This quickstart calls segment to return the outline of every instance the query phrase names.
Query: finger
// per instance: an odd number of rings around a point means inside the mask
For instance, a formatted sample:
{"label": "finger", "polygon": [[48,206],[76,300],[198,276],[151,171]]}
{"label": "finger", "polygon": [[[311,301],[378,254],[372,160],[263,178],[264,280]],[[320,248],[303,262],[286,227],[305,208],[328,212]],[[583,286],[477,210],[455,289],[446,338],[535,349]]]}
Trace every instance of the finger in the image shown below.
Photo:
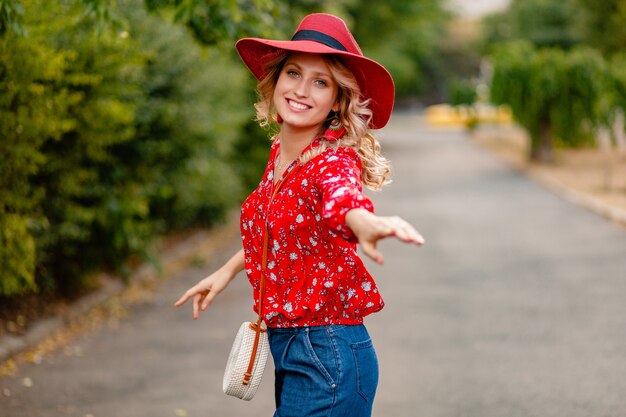
{"label": "finger", "polygon": [[393,217],[389,219],[389,224],[393,227],[394,231],[394,235],[399,239],[407,243],[414,243],[418,245],[422,245],[425,243],[424,239],[416,230],[412,225],[399,217]]}
{"label": "finger", "polygon": [[396,230],[395,236],[402,241],[406,243],[413,243],[419,246],[424,244],[424,240],[422,236],[416,231],[412,227],[408,226],[409,227],[403,227]]}
{"label": "finger", "polygon": [[184,294],[179,300],[175,302],[174,306],[176,307],[180,307],[182,305],[188,300],[189,296],[186,294]]}
{"label": "finger", "polygon": [[423,245],[425,242],[425,240],[421,234],[410,225],[406,225],[408,226],[405,230],[409,238],[409,242],[412,242],[419,246]]}
{"label": "finger", "polygon": [[197,293],[199,294],[194,295],[193,298],[193,318],[196,319],[199,317],[199,307],[203,297],[202,294]]}
{"label": "finger", "polygon": [[175,304],[176,307],[179,307],[187,302],[188,299],[194,294],[193,287],[191,288],[183,294],[183,295]]}
{"label": "finger", "polygon": [[213,288],[209,290],[207,295],[205,296],[203,301],[201,305],[201,310],[204,311],[206,310],[213,300],[218,293],[214,288]]}
{"label": "finger", "polygon": [[370,242],[363,242],[361,245],[362,249],[365,253],[368,256],[376,262],[380,264],[383,264],[384,260],[384,258],[381,252],[377,250],[375,244]]}
{"label": "finger", "polygon": [[405,228],[401,227],[394,227],[393,231],[393,235],[400,240],[406,242],[411,240],[411,238],[409,234]]}
{"label": "finger", "polygon": [[425,240],[423,236],[417,232],[415,231],[414,235],[413,240],[418,246],[421,246],[425,244]]}

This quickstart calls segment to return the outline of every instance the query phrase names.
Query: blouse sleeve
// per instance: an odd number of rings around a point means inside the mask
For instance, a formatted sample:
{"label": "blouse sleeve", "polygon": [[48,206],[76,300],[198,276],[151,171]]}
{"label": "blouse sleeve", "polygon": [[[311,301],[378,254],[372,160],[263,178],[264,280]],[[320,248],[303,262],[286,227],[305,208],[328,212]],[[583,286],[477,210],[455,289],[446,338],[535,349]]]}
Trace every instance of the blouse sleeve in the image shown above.
{"label": "blouse sleeve", "polygon": [[345,222],[345,217],[348,211],[357,208],[363,208],[374,213],[374,207],[372,201],[362,193],[361,166],[360,156],[351,148],[339,148],[325,153],[325,157],[321,165],[318,183],[322,196],[322,217],[332,231],[349,241],[356,243],[357,239]]}

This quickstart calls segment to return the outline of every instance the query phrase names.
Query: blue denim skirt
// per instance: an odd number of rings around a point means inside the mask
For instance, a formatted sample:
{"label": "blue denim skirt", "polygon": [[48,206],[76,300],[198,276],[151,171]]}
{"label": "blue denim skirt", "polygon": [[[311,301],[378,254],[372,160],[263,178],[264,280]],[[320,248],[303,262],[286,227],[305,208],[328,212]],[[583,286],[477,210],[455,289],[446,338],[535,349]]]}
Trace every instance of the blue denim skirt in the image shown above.
{"label": "blue denim skirt", "polygon": [[372,342],[364,325],[330,325],[284,329],[268,328],[268,336],[275,367],[275,392],[276,408],[275,417],[339,417],[343,416],[358,417],[367,417],[371,416],[373,402],[378,382],[378,362]]}

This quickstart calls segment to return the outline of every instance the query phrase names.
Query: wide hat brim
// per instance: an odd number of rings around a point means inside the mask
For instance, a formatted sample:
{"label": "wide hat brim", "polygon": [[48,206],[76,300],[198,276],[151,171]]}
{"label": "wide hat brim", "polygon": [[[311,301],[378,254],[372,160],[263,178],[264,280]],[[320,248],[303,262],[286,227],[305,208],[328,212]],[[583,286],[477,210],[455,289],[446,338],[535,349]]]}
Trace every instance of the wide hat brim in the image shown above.
{"label": "wide hat brim", "polygon": [[395,92],[393,80],[390,74],[382,65],[371,59],[360,55],[335,49],[315,41],[307,40],[271,40],[259,38],[242,38],[236,44],[236,48],[242,60],[256,78],[261,81],[265,76],[267,64],[283,51],[288,51],[321,54],[332,54],[341,57],[342,61],[355,77],[361,91],[362,99],[370,99],[369,107],[373,114],[369,128],[378,129],[386,125],[391,115],[393,108]]}

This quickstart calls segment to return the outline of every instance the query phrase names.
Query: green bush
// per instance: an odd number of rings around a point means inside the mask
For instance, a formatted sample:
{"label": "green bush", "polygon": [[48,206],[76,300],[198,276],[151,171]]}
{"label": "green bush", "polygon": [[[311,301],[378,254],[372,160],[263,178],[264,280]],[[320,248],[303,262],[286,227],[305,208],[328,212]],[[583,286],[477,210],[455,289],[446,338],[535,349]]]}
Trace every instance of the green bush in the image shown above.
{"label": "green bush", "polygon": [[7,295],[15,295],[38,289],[34,279],[35,265],[35,242],[28,230],[27,218],[16,214],[4,214],[0,219],[0,265],[2,269],[3,276],[0,282],[0,294]]}
{"label": "green bush", "polygon": [[[110,31],[97,37],[88,22],[72,23],[79,13],[78,9],[48,4],[40,10],[41,27],[33,25],[31,32],[46,35],[40,41],[65,54],[67,65],[55,88],[66,93],[71,98],[62,116],[68,126],[58,138],[46,138],[41,149],[47,161],[30,180],[43,188],[44,194],[40,207],[47,223],[37,231],[38,253],[38,279],[44,289],[58,290],[68,296],[82,290],[84,274],[104,263],[118,269],[128,256],[143,251],[150,237],[148,212],[143,208],[148,203],[131,178],[115,177],[113,170],[119,162],[112,151],[114,146],[134,140],[135,134],[135,108],[143,93],[136,87],[142,75],[143,58],[134,40]],[[55,20],[61,10],[68,16],[67,20]],[[53,26],[46,22],[57,22]]]}
{"label": "green bush", "polygon": [[39,205],[45,195],[45,187],[31,180],[50,159],[41,149],[46,140],[56,141],[71,127],[71,123],[64,116],[72,98],[68,92],[57,88],[67,66],[68,55],[42,43],[8,33],[0,39],[0,138],[0,228],[1,232],[0,257],[0,295],[20,294],[37,288],[34,277],[36,249],[33,227],[45,225],[45,218]]}
{"label": "green bush", "polygon": [[137,139],[115,149],[120,158],[144,158],[141,168],[124,174],[140,178],[150,200],[151,211],[165,221],[164,228],[177,228],[188,227],[198,223],[208,225],[218,221],[230,205],[237,200],[241,191],[240,180],[228,162],[228,156],[244,125],[252,116],[252,106],[248,99],[246,72],[241,64],[213,49],[204,49],[198,46],[184,28],[171,25],[165,25],[156,18],[143,16],[132,28],[147,55],[144,78],[140,86],[146,95],[137,109]]}
{"label": "green bush", "polygon": [[88,288],[90,272],[105,267],[125,273],[130,259],[139,256],[147,259],[153,238],[173,230],[220,222],[227,210],[240,199],[242,188],[240,174],[229,162],[236,144],[253,115],[245,69],[233,56],[202,48],[184,28],[147,15],[139,0],[121,4],[119,11],[128,17],[128,29],[118,28],[97,34],[90,22],[77,18],[84,11],[81,4],[33,1],[24,22],[27,38],[8,32],[0,39],[0,150],[0,298],[36,291],[51,291],[70,296]]}

